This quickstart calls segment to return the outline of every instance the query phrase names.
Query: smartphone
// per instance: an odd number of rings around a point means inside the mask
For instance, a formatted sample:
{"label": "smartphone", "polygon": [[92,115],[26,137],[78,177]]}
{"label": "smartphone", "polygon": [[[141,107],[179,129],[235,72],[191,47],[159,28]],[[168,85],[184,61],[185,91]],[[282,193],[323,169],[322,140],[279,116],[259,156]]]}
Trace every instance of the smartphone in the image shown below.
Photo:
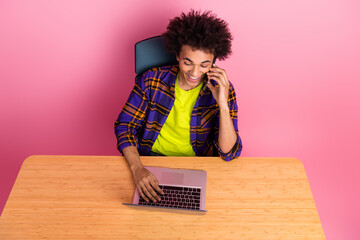
{"label": "smartphone", "polygon": [[[207,75],[205,75],[204,80],[203,80],[206,85],[209,80]],[[216,58],[215,57],[212,64],[214,64],[216,62]],[[214,84],[213,83],[213,85],[214,85]]]}

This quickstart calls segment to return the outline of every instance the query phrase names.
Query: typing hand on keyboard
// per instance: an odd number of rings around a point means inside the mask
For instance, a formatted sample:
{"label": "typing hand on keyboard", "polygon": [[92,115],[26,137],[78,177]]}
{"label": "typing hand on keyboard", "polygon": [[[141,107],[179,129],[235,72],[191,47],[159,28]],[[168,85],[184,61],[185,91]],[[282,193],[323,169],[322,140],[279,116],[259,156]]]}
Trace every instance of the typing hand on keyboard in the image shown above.
{"label": "typing hand on keyboard", "polygon": [[154,202],[160,201],[161,199],[159,195],[156,193],[163,194],[164,194],[163,190],[159,187],[159,183],[155,176],[152,173],[142,166],[133,171],[133,173],[134,181],[141,197],[147,202],[149,202],[149,199],[153,201]]}

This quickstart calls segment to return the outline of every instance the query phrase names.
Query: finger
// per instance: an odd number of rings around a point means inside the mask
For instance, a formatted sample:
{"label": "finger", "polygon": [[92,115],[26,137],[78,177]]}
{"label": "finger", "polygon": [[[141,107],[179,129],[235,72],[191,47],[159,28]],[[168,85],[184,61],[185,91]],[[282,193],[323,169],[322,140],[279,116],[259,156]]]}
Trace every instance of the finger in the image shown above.
{"label": "finger", "polygon": [[160,194],[164,194],[163,190],[159,187],[159,183],[156,177],[153,175],[153,179],[155,186],[153,184],[153,187],[158,187],[154,190],[158,190],[156,191],[160,193]]}
{"label": "finger", "polygon": [[161,200],[157,193],[155,191],[152,185],[150,184],[152,183],[149,183],[145,185],[148,191],[152,196],[155,200],[159,201]]}
{"label": "finger", "polygon": [[[150,183],[152,186],[158,193],[163,194],[164,194],[162,190],[159,186],[159,183],[156,178],[151,181],[150,182]],[[159,202],[161,200],[160,197],[158,198]]]}
{"label": "finger", "polygon": [[226,77],[224,77],[224,75],[220,73],[214,72],[209,72],[206,74],[210,77],[212,78],[210,79],[218,78],[222,84],[224,84],[226,86],[230,85],[229,84],[229,83]]}
{"label": "finger", "polygon": [[209,79],[210,78],[216,82],[218,84],[214,87],[220,87],[222,89],[227,89],[229,88],[229,84],[225,82],[225,80],[217,76],[213,75],[209,75]]}
{"label": "finger", "polygon": [[[224,85],[223,84],[219,77],[214,75],[207,74],[210,81],[211,80],[213,80],[219,84],[214,86],[215,87],[219,87],[220,84]],[[210,83],[211,85],[213,84],[209,81],[209,85]]]}
{"label": "finger", "polygon": [[145,195],[142,190],[140,186],[137,187],[140,195],[146,202],[149,202],[149,200]]}
{"label": "finger", "polygon": [[219,72],[225,73],[225,70],[219,67],[214,64],[213,65],[210,69],[211,70],[215,70]]}
{"label": "finger", "polygon": [[207,75],[210,76],[214,76],[218,78],[223,78],[223,77],[220,73],[214,72],[207,72]]}
{"label": "finger", "polygon": [[215,85],[214,87],[210,81],[207,83],[207,85],[208,87],[213,94],[215,94],[214,90],[215,92],[216,90],[215,89]]}
{"label": "finger", "polygon": [[149,188],[150,188],[152,189],[151,187],[148,188],[145,184],[142,184],[141,186],[143,191],[146,196],[154,202],[156,202],[156,200],[153,196],[149,191]]}
{"label": "finger", "polygon": [[228,82],[228,80],[227,75],[225,70],[218,67],[211,67],[209,71],[210,73],[214,72],[216,73],[220,73],[226,82]]}
{"label": "finger", "polygon": [[155,200],[156,199],[158,201],[162,200],[161,199],[157,193],[155,191],[153,186],[149,183],[150,184],[146,186],[148,190]]}

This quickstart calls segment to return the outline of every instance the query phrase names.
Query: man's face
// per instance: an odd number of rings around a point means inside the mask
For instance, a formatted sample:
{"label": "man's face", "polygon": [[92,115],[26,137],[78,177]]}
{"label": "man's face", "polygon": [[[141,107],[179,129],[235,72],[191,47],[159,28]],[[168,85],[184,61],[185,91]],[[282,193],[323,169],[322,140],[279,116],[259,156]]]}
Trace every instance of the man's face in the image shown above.
{"label": "man's face", "polygon": [[184,90],[188,90],[192,89],[196,87],[204,80],[205,74],[209,70],[212,65],[214,59],[214,55],[212,53],[202,50],[195,49],[188,45],[183,45],[180,52],[179,56],[176,57],[179,63],[180,72],[179,73],[179,86]]}

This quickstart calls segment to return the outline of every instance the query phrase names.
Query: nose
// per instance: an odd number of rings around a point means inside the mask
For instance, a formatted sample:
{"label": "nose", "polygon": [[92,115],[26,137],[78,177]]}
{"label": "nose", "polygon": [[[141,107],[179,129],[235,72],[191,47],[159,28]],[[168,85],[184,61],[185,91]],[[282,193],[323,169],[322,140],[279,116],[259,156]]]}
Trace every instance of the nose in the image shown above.
{"label": "nose", "polygon": [[200,73],[200,70],[198,66],[193,66],[193,67],[190,72],[193,78],[194,77],[198,77]]}

